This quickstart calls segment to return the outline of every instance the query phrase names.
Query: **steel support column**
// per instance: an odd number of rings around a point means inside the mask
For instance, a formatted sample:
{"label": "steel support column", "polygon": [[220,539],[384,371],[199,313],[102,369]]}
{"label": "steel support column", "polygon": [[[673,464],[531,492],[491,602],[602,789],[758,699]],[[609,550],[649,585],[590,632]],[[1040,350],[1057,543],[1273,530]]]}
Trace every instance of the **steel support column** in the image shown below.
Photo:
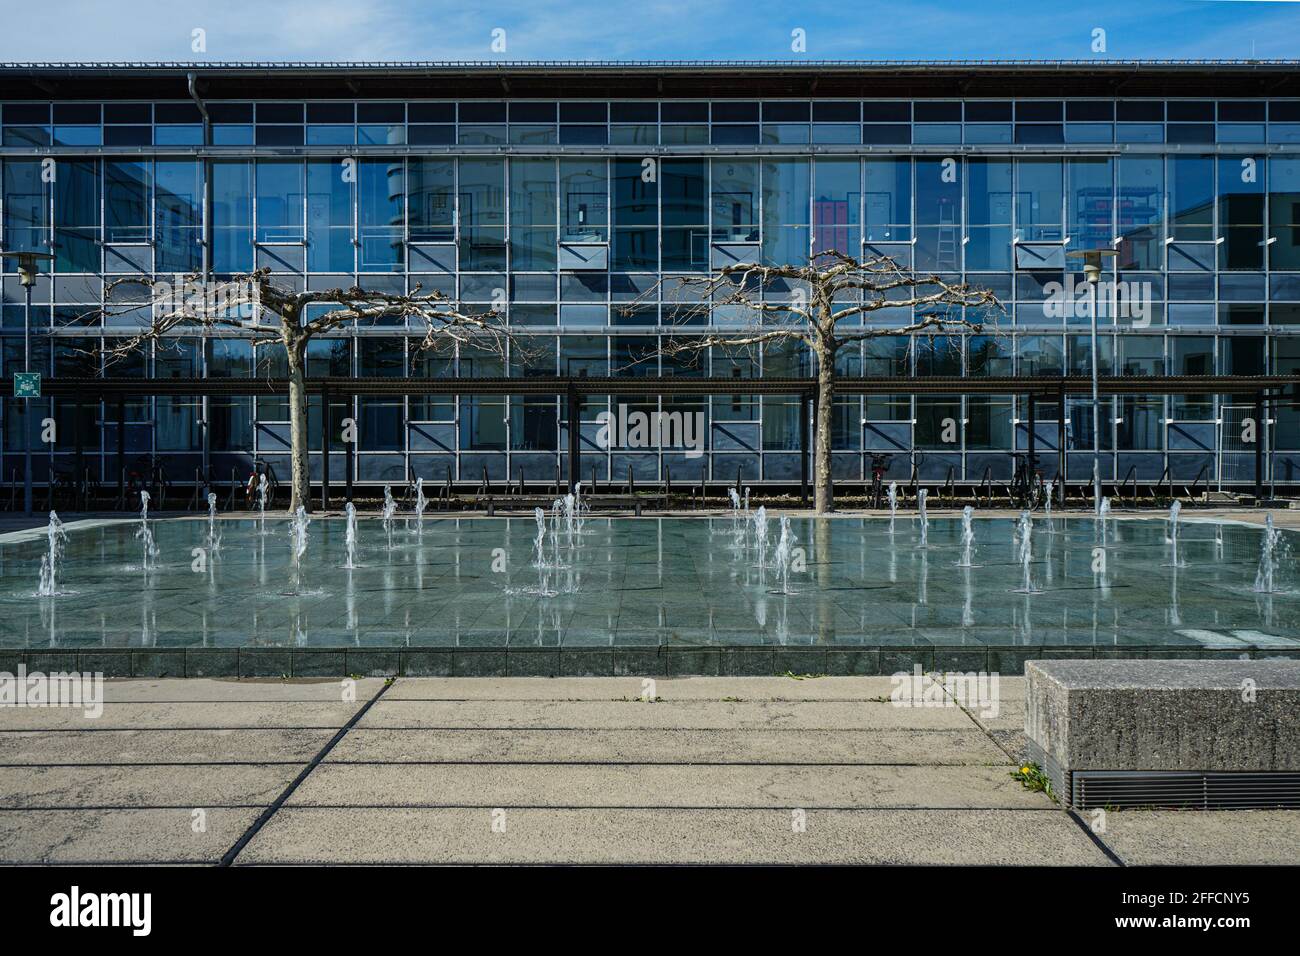
{"label": "steel support column", "polygon": [[[568,430],[567,437],[568,483],[568,493],[574,493],[577,485],[580,481],[580,428],[581,398],[576,389],[571,386],[566,393]],[[594,494],[594,477],[592,491]]]}
{"label": "steel support column", "polygon": [[[329,507],[330,483],[329,468],[330,426],[330,396],[328,387],[321,388],[322,411],[321,421],[322,457],[321,509],[325,512]],[[310,483],[308,480],[308,495]]]}

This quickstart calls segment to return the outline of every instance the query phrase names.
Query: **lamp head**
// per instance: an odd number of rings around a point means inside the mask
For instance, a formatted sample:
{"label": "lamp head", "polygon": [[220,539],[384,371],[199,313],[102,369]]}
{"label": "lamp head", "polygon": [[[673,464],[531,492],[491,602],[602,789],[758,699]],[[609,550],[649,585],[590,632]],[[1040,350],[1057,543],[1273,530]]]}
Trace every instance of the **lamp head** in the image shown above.
{"label": "lamp head", "polygon": [[1066,254],[1067,258],[1082,259],[1082,267],[1086,281],[1093,286],[1100,282],[1102,262],[1104,257],[1113,257],[1117,254],[1115,250],[1106,248],[1099,248],[1073,251]]}
{"label": "lamp head", "polygon": [[42,261],[50,261],[54,258],[51,254],[31,251],[18,251],[14,252],[0,252],[0,258],[16,260],[20,284],[27,289],[34,286],[39,269],[38,263]]}

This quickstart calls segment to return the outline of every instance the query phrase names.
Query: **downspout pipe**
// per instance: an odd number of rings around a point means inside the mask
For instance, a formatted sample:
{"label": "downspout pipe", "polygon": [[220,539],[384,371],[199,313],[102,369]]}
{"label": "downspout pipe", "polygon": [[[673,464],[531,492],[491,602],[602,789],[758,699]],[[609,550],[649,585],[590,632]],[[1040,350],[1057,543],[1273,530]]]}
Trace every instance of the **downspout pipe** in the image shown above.
{"label": "downspout pipe", "polygon": [[197,80],[197,74],[193,71],[187,72],[187,87],[190,98],[194,101],[203,119],[204,131],[204,145],[208,144],[209,136],[210,118],[204,102],[198,93],[196,88]]}

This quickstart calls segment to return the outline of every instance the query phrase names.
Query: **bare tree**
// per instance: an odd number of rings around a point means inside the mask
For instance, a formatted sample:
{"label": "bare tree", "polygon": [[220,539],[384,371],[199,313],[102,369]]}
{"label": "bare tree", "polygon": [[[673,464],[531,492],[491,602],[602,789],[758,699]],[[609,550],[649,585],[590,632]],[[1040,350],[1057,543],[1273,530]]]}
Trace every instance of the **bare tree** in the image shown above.
{"label": "bare tree", "polygon": [[[291,454],[291,511],[300,506],[310,509],[308,450],[306,366],[307,344],[316,336],[355,323],[360,326],[386,320],[414,320],[424,330],[419,350],[453,343],[506,356],[512,336],[498,311],[468,312],[440,292],[422,293],[419,285],[407,295],[358,288],[299,291],[276,285],[266,269],[211,283],[196,274],[178,278],[176,284],[147,277],[129,277],[115,280],[106,287],[106,299],[125,299],[117,304],[123,314],[141,314],[137,331],[101,349],[106,364],[119,360],[152,342],[166,343],[170,338],[194,330],[237,335],[257,347],[283,347],[287,367]],[[119,295],[120,288],[142,286],[145,296]],[[308,318],[308,306],[321,305],[325,310]]]}
{"label": "bare tree", "polygon": [[[845,345],[870,338],[959,329],[980,332],[984,322],[967,318],[965,309],[1003,310],[991,291],[946,282],[933,274],[919,275],[901,268],[890,256],[861,260],[832,250],[815,255],[807,265],[734,264],[708,276],[676,278],[678,292],[690,292],[691,302],[674,307],[676,322],[730,307],[747,318],[737,329],[668,339],[661,351],[667,356],[700,351],[716,346],[733,349],[760,346],[775,342],[803,342],[809,347],[816,363],[817,391],[814,455],[815,510],[819,515],[833,510],[831,446],[836,353]],[[848,321],[886,308],[912,309],[934,307],[937,311],[897,325],[850,325]],[[782,283],[790,290],[778,297],[766,298]]]}

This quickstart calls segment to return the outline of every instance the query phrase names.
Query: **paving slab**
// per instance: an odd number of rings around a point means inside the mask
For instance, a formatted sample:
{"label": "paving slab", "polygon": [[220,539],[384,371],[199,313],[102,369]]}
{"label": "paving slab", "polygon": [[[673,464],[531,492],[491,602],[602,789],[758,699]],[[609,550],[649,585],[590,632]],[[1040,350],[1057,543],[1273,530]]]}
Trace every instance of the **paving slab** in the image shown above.
{"label": "paving slab", "polygon": [[326,763],[355,762],[407,763],[416,762],[534,763],[761,763],[816,764],[824,763],[962,765],[1007,763],[1007,756],[977,729],[917,731],[803,730],[768,731],[644,729],[630,730],[550,730],[520,729],[390,730],[355,727],[326,757]]}
{"label": "paving slab", "polygon": [[0,731],[25,730],[74,731],[121,729],[210,728],[340,728],[364,705],[365,699],[358,696],[358,702],[245,702],[131,703],[105,703],[101,717],[88,719],[82,711],[65,708],[0,707]]}
{"label": "paving slab", "polygon": [[171,764],[235,762],[248,763],[288,762],[306,765],[336,733],[332,728],[314,730],[239,729],[189,730],[116,730],[47,732],[43,731],[0,732],[0,766],[78,764]]}
{"label": "paving slab", "polygon": [[1283,810],[1267,811],[1164,811],[1125,810],[1106,812],[1103,839],[1127,865],[1296,865],[1300,860],[1300,812]]}
{"label": "paving slab", "polygon": [[268,765],[88,766],[37,768],[7,768],[0,776],[0,807],[14,809],[29,807],[201,807],[269,805],[300,772],[301,766],[289,764]]}
{"label": "paving slab", "polygon": [[506,809],[505,832],[494,832],[491,809],[329,809],[285,808],[275,815],[246,848],[236,863],[606,863],[786,863],[1108,865],[1109,861],[1065,814],[1050,809],[947,811],[907,810],[807,810],[805,832],[794,832],[791,810],[560,810]]}
{"label": "paving slab", "polygon": [[800,701],[730,702],[697,700],[648,703],[637,700],[619,701],[533,701],[525,702],[388,700],[386,695],[359,722],[358,727],[419,728],[456,727],[540,728],[547,727],[626,729],[850,729],[873,730],[896,729],[970,729],[970,719],[957,707],[897,707],[887,702]]}
{"label": "paving slab", "polygon": [[190,808],[175,809],[53,810],[0,810],[0,862],[7,864],[35,864],[124,863],[161,864],[173,863],[216,864],[253,822],[262,810],[254,808],[208,808],[198,817]]}
{"label": "paving slab", "polygon": [[[112,679],[104,681],[104,698],[106,702],[137,702],[154,703],[177,702],[258,702],[342,702],[345,688],[341,679],[223,679],[189,678],[184,680],[168,679]],[[362,701],[374,696],[385,682],[378,678],[363,678],[350,681],[347,689]]]}
{"label": "paving slab", "polygon": [[[403,678],[385,694],[385,700],[533,700],[608,701],[640,698],[648,692],[642,677],[522,678]],[[889,677],[828,677],[819,678],[759,677],[715,677],[653,678],[653,694],[665,700],[707,700],[786,701],[823,700],[858,701],[889,694],[893,685]]]}
{"label": "paving slab", "polygon": [[1010,767],[703,765],[377,765],[333,764],[319,766],[289,798],[290,805],[382,806],[731,807],[945,807],[1012,808],[1044,806],[1041,795],[1030,793],[1009,777]]}

